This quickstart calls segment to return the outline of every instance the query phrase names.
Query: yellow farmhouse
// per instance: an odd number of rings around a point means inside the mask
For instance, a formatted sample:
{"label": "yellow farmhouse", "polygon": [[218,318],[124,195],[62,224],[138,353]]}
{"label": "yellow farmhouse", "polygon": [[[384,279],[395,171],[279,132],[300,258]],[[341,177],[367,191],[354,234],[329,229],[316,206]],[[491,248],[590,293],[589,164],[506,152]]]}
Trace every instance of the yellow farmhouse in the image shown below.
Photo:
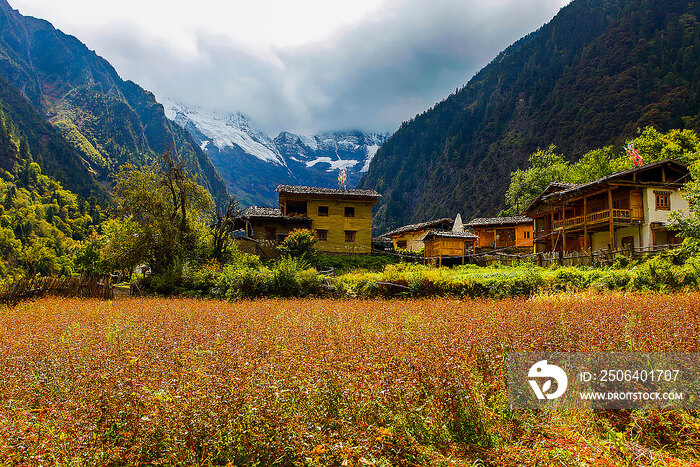
{"label": "yellow farmhouse", "polygon": [[281,216],[292,219],[301,218],[310,220],[310,227],[318,237],[317,250],[325,252],[356,254],[371,253],[372,231],[372,209],[381,196],[374,190],[320,188],[302,186],[280,185],[275,190],[279,196],[279,208]]}

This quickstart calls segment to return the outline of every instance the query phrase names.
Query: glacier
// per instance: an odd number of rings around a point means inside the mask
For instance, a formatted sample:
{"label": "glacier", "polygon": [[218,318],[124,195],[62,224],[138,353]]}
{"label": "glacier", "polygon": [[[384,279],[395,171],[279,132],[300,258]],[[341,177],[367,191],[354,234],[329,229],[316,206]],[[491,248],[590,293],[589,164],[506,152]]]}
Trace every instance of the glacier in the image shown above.
{"label": "glacier", "polygon": [[312,135],[302,135],[282,130],[274,139],[257,128],[250,118],[241,113],[222,113],[180,103],[172,99],[162,99],[166,115],[189,132],[210,158],[225,180],[230,192],[240,200],[242,205],[263,205],[274,206],[277,200],[274,190],[278,184],[298,184],[332,188],[337,187],[338,171],[345,169],[347,173],[347,187],[355,187],[369,167],[380,146],[389,138],[390,133],[353,131],[328,131]]}

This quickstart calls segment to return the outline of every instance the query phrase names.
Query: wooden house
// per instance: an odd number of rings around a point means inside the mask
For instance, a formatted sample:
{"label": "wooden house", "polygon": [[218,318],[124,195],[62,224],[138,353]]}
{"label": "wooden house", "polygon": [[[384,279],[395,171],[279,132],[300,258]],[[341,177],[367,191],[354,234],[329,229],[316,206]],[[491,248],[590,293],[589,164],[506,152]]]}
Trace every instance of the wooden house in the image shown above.
{"label": "wooden house", "polygon": [[425,234],[421,241],[424,243],[424,258],[427,260],[436,261],[440,267],[444,261],[459,262],[463,264],[466,256],[474,253],[478,240],[478,236],[470,232],[461,232],[441,231],[431,230]]}
{"label": "wooden house", "polygon": [[423,238],[429,231],[434,230],[447,231],[452,229],[454,223],[452,219],[445,218],[435,220],[416,224],[407,225],[383,234],[381,237],[391,239],[394,249],[406,249],[417,252],[424,248]]}
{"label": "wooden house", "polygon": [[515,216],[513,217],[477,218],[465,224],[465,228],[471,229],[479,237],[478,244],[478,248],[484,250],[502,250],[506,249],[531,251],[533,247],[533,219],[526,216]]}
{"label": "wooden house", "polygon": [[665,160],[651,163],[613,174],[583,185],[550,184],[522,213],[534,219],[534,251],[579,251],[588,249],[597,250],[609,248],[616,249],[628,246],[641,247],[678,243],[679,239],[668,228],[669,214],[675,210],[689,211],[688,203],[684,198],[682,188],[689,178],[689,171],[684,164],[671,160]]}
{"label": "wooden house", "polygon": [[247,208],[236,222],[236,227],[242,229],[245,235],[236,239],[241,250],[248,253],[260,255],[269,258],[277,257],[277,247],[293,229],[311,229],[312,222],[310,218],[283,215],[280,209],[267,207],[252,206]]}
{"label": "wooden house", "polygon": [[318,241],[316,246],[319,251],[336,253],[363,254],[371,252],[372,238],[372,209],[381,196],[374,190],[320,188],[300,186],[280,185],[275,189],[279,196],[279,209],[282,216],[289,218],[301,218],[310,220],[309,228],[315,231]]}

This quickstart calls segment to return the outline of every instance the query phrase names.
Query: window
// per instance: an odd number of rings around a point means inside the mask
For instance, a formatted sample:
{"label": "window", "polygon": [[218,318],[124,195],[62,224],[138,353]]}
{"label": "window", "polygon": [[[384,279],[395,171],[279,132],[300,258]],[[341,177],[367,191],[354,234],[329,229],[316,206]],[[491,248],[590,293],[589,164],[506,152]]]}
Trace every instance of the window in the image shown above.
{"label": "window", "polygon": [[327,238],[328,230],[317,229],[316,232],[316,236],[319,242],[320,241],[327,241]]}
{"label": "window", "polygon": [[318,206],[318,216],[322,216],[325,217],[329,216],[329,207],[327,206]]}
{"label": "window", "polygon": [[356,238],[356,231],[345,231],[345,242],[352,243],[354,243]]}
{"label": "window", "polygon": [[266,234],[265,239],[268,240],[275,240],[276,234],[276,228],[268,227],[266,227]]}
{"label": "window", "polygon": [[619,200],[617,201],[613,201],[613,209],[621,209],[621,204]]}
{"label": "window", "polygon": [[355,208],[353,207],[345,207],[344,209],[344,213],[345,217],[355,217]]}
{"label": "window", "polygon": [[407,241],[403,240],[404,241],[398,241],[397,243],[397,247],[401,249],[406,249],[407,245]]}
{"label": "window", "polygon": [[531,237],[531,232],[527,231],[525,231],[524,234],[524,239],[530,239]]}
{"label": "window", "polygon": [[285,205],[286,208],[284,213],[288,216],[307,216],[307,201],[296,201],[288,200]]}
{"label": "window", "polygon": [[655,191],[655,200],[656,210],[670,210],[670,192]]}

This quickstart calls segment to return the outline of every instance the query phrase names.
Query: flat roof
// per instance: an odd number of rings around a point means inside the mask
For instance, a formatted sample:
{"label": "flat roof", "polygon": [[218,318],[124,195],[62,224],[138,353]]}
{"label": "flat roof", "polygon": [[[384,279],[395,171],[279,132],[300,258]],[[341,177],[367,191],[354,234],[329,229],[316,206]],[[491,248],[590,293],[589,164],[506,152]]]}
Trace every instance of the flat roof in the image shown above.
{"label": "flat roof", "polygon": [[453,220],[449,218],[441,218],[443,219],[438,219],[421,223],[413,224],[406,225],[393,230],[380,236],[383,237],[388,237],[394,235],[398,235],[402,233],[413,232],[427,229],[444,223],[448,223],[451,227],[453,224]]}
{"label": "flat roof", "polygon": [[276,208],[256,206],[252,206],[245,209],[240,218],[255,219],[272,219],[296,221],[311,221],[311,218],[300,216],[287,216],[283,215],[281,209]]}
{"label": "flat roof", "polygon": [[422,241],[425,241],[428,237],[445,238],[450,238],[473,239],[479,239],[478,235],[474,234],[470,232],[462,232],[440,231],[432,230],[423,235]]}
{"label": "flat roof", "polygon": [[498,225],[517,224],[530,223],[534,220],[532,218],[525,216],[513,216],[509,217],[481,218],[476,218],[464,225],[467,226],[483,226]]}
{"label": "flat roof", "polygon": [[282,194],[294,194],[317,195],[347,197],[357,197],[378,199],[382,197],[376,190],[352,189],[340,189],[302,186],[288,185],[278,185],[274,192]]}

